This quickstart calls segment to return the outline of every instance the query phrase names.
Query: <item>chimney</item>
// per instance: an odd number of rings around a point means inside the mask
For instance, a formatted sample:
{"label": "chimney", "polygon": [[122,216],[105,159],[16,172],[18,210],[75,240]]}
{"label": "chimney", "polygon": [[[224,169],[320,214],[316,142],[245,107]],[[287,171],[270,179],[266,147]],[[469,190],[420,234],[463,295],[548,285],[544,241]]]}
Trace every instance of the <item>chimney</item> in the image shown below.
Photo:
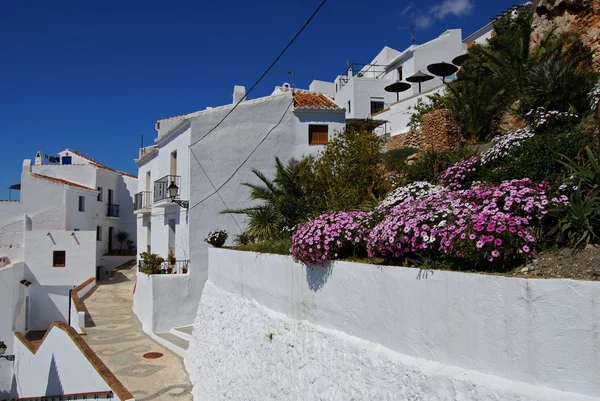
{"label": "chimney", "polygon": [[242,100],[246,94],[246,90],[244,86],[240,86],[236,85],[235,87],[234,85],[233,100],[233,104],[236,104]]}

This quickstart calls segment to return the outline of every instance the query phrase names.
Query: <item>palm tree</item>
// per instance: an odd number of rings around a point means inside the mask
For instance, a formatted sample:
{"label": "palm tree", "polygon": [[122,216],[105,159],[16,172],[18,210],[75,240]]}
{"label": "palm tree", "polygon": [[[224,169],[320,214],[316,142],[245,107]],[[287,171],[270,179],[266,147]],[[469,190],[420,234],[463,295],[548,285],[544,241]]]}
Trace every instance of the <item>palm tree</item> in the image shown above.
{"label": "palm tree", "polygon": [[241,184],[251,189],[250,199],[264,202],[259,205],[241,209],[229,209],[221,211],[222,215],[228,213],[246,214],[248,218],[248,233],[254,238],[260,240],[276,239],[281,236],[283,228],[287,227],[291,228],[300,222],[310,218],[308,210],[305,205],[306,191],[299,181],[299,162],[293,158],[286,166],[276,156],[275,161],[276,172],[273,180],[268,179],[262,172],[256,169],[252,170],[253,174],[260,180],[261,184],[243,183]]}

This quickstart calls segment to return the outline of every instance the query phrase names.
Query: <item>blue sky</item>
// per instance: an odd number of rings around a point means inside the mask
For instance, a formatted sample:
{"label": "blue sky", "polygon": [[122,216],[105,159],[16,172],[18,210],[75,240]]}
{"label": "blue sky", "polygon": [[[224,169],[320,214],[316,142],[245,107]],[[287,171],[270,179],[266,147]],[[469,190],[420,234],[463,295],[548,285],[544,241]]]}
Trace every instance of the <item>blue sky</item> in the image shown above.
{"label": "blue sky", "polygon": [[[34,157],[38,149],[52,155],[68,146],[119,170],[136,173],[135,159],[142,135],[147,146],[155,138],[154,122],[158,119],[230,103],[234,84],[250,87],[318,5],[321,0],[285,1],[278,0],[201,2],[195,1],[72,1],[3,1],[0,7],[0,96],[1,139],[5,149],[0,176],[0,199],[7,198],[9,184],[18,183],[22,159]],[[344,1],[328,0],[326,5],[275,68],[281,70],[296,69],[296,86],[306,89],[313,79],[332,80],[346,69],[346,61],[369,62],[385,44],[401,51],[410,44],[410,34],[399,27],[415,23],[417,44],[432,39],[447,29],[462,28],[464,37],[489,22],[489,18],[509,7],[515,1],[499,0]],[[268,95],[275,86],[291,79],[280,71],[268,75],[250,97]]]}

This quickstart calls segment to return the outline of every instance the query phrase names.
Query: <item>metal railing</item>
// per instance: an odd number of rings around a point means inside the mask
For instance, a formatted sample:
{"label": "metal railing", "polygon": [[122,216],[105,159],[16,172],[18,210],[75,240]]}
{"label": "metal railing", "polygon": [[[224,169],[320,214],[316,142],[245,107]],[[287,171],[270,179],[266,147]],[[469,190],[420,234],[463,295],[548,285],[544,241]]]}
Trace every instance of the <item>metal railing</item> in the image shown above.
{"label": "metal railing", "polygon": [[162,201],[169,198],[168,188],[171,183],[175,183],[181,192],[180,180],[180,176],[168,175],[154,182],[154,189],[153,198],[154,202]]}
{"label": "metal railing", "polygon": [[[176,260],[174,264],[169,261],[166,261],[161,264],[159,270],[158,274],[186,274],[189,272],[190,264],[190,260]],[[146,266],[146,262],[144,260],[140,260],[138,264],[138,271],[143,273]]]}
{"label": "metal railing", "polygon": [[119,205],[115,204],[107,204],[107,217],[119,217]]}
{"label": "metal railing", "polygon": [[143,191],[136,194],[135,193],[134,200],[134,210],[149,209],[151,208],[152,199],[151,196],[151,191]]}
{"label": "metal railing", "polygon": [[36,397],[24,397],[14,399],[17,401],[56,401],[79,400],[113,400],[114,396],[112,391],[104,391],[100,392],[77,393],[73,394],[53,395],[38,396]]}

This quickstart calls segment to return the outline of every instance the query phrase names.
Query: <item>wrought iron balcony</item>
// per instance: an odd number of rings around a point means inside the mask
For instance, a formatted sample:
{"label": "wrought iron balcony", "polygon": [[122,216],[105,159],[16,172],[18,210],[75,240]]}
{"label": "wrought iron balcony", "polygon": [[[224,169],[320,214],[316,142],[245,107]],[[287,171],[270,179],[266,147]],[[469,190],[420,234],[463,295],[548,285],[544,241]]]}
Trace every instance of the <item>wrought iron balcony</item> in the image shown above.
{"label": "wrought iron balcony", "polygon": [[136,194],[135,193],[134,200],[134,211],[142,210],[146,210],[151,208],[152,199],[152,195],[151,191],[143,191]]}
{"label": "wrought iron balcony", "polygon": [[154,187],[153,200],[155,203],[164,200],[169,199],[169,193],[168,188],[171,183],[175,183],[177,187],[181,188],[181,177],[173,175],[168,175],[154,182]]}
{"label": "wrought iron balcony", "polygon": [[[169,261],[165,261],[160,264],[152,274],[187,274],[189,270],[190,266],[190,260],[177,260],[172,263]],[[152,264],[141,259],[138,264],[138,272],[144,273],[145,268],[148,266],[152,267]]]}
{"label": "wrought iron balcony", "polygon": [[119,205],[115,204],[107,204],[107,217],[119,217]]}

